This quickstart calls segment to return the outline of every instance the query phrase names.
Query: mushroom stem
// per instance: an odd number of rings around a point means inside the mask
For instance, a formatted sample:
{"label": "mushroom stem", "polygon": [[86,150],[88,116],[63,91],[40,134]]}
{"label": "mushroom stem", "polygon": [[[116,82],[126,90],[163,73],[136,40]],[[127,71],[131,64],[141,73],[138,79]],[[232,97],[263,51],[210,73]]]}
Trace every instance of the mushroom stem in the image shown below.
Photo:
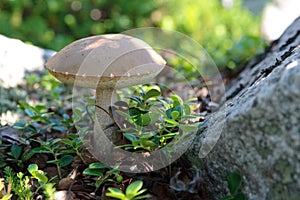
{"label": "mushroom stem", "polygon": [[117,133],[117,127],[114,123],[113,117],[110,110],[110,106],[112,101],[113,94],[113,90],[111,89],[107,89],[97,88],[96,93],[96,101],[95,120],[98,120],[98,124],[101,124],[101,127],[105,134],[112,142],[116,142],[117,138],[116,139]]}

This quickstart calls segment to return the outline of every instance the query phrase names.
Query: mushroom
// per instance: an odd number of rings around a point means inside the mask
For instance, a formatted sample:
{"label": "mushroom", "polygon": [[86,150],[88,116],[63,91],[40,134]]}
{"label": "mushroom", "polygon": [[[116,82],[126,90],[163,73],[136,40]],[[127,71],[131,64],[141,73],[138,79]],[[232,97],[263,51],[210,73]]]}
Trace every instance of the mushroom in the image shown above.
{"label": "mushroom", "polygon": [[113,119],[109,110],[113,93],[115,89],[127,87],[149,82],[163,69],[166,63],[164,59],[152,48],[148,44],[141,40],[133,37],[121,34],[107,34],[84,38],[73,42],[65,47],[48,60],[46,67],[51,74],[59,80],[66,83],[81,87],[96,89],[96,118],[107,136],[111,138],[113,131],[109,126],[114,123]]}

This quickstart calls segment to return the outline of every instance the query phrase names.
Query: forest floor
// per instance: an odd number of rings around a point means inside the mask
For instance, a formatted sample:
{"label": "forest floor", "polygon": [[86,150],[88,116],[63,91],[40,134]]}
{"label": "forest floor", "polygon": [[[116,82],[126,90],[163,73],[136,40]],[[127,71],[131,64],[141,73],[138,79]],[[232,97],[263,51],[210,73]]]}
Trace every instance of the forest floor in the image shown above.
{"label": "forest floor", "polygon": [[[137,180],[143,181],[143,188],[147,189],[147,193],[151,195],[150,199],[158,199],[169,200],[180,199],[184,200],[191,199],[206,199],[206,193],[203,186],[205,182],[201,177],[200,171],[189,164],[189,162],[183,156],[168,166],[158,170],[146,173],[130,173],[119,171],[111,173],[112,168],[104,167],[97,169],[100,174],[84,173],[92,163],[99,163],[99,161],[90,154],[84,146],[72,147],[72,142],[78,144],[79,138],[75,136],[76,130],[71,118],[73,113],[72,106],[72,88],[56,81],[49,74],[43,75],[36,75],[32,74],[26,76],[26,83],[10,89],[0,87],[1,118],[0,131],[0,178],[7,178],[4,168],[9,167],[16,173],[21,172],[30,178],[29,185],[32,191],[33,199],[44,199],[41,189],[37,192],[40,182],[34,181],[27,169],[30,164],[38,164],[39,170],[43,171],[51,182],[55,184],[56,194],[56,198],[61,199],[111,199],[105,195],[110,187],[118,188],[124,192],[129,184]],[[210,110],[210,101],[209,94],[206,87],[198,87],[203,80],[194,80],[189,88],[197,100],[197,112],[204,113],[202,120],[209,116]],[[0,195],[4,195],[9,187],[8,183],[4,183],[5,187],[0,191]],[[175,86],[180,90],[186,90],[180,83]]]}

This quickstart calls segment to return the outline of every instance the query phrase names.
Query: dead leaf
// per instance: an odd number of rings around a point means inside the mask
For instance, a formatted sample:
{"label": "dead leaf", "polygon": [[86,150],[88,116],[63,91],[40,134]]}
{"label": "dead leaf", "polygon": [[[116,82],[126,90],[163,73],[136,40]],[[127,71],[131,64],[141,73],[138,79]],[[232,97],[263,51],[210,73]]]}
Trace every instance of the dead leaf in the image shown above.
{"label": "dead leaf", "polygon": [[12,144],[16,144],[20,143],[19,140],[20,140],[20,136],[21,132],[16,129],[15,129],[11,127],[7,126],[8,127],[4,127],[0,129],[0,139],[4,142],[10,143]]}
{"label": "dead leaf", "polygon": [[58,188],[62,190],[65,190],[70,188],[74,182],[77,174],[77,168],[76,168],[74,169],[73,169],[71,173],[65,178],[64,178],[59,181]]}

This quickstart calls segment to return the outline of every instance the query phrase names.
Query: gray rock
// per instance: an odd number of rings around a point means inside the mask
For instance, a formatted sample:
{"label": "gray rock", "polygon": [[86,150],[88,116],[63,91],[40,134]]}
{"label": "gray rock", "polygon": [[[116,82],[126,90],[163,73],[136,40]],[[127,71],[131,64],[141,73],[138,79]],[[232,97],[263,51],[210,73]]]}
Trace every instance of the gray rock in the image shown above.
{"label": "gray rock", "polygon": [[13,87],[20,83],[24,80],[25,72],[40,71],[44,71],[44,64],[47,59],[52,56],[55,52],[50,50],[46,50],[32,45],[26,44],[19,40],[10,38],[0,35],[0,85],[7,87]]}
{"label": "gray rock", "polygon": [[[293,23],[283,34],[280,39],[272,43],[265,53],[255,58],[247,65],[239,76],[229,87],[227,94],[228,99],[220,111],[216,112],[201,128],[193,144],[185,155],[191,163],[201,168],[205,190],[209,193],[207,199],[219,199],[228,193],[226,180],[226,176],[233,171],[237,171],[244,177],[243,191],[251,200],[261,200],[266,199],[271,200],[294,200],[299,199],[300,195],[300,100],[300,16]],[[215,145],[213,149],[206,157],[199,159],[203,156],[203,149]],[[220,138],[213,133],[217,131],[222,130]]]}

